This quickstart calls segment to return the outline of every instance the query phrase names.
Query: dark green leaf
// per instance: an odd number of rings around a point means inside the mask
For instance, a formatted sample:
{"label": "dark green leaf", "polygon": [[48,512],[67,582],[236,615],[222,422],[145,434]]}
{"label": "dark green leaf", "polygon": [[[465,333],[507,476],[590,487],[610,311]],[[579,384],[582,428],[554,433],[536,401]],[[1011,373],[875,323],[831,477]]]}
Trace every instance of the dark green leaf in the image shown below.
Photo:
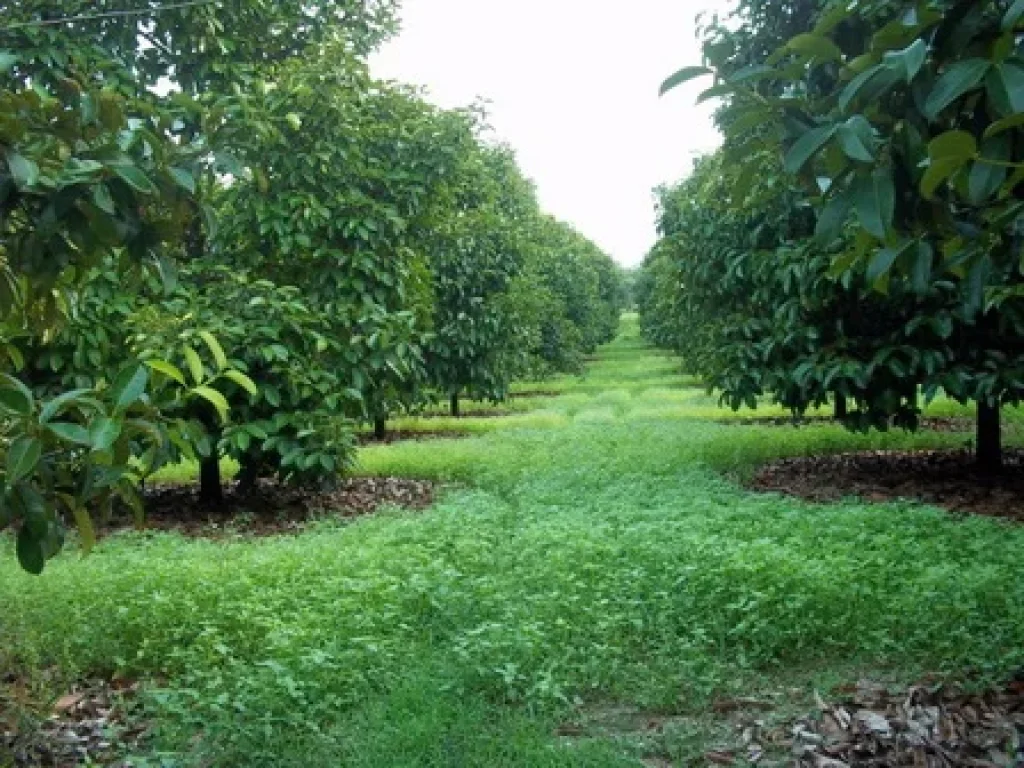
{"label": "dark green leaf", "polygon": [[13,485],[33,472],[41,457],[43,446],[39,439],[28,435],[22,435],[13,440],[8,448],[6,469],[8,485]]}
{"label": "dark green leaf", "polygon": [[39,167],[33,160],[26,158],[13,150],[9,150],[7,154],[7,162],[14,181],[17,186],[23,188],[32,187],[38,182],[40,175]]}
{"label": "dark green leaf", "polygon": [[90,448],[92,443],[88,430],[78,424],[67,422],[52,422],[47,424],[47,428],[62,440]]}
{"label": "dark green leaf", "polygon": [[927,117],[933,120],[946,108],[963,95],[977,88],[985,77],[991,67],[991,62],[986,59],[968,59],[954,64],[940,77],[926,101],[924,110]]}
{"label": "dark green leaf", "polygon": [[34,537],[27,526],[23,526],[19,532],[16,543],[16,552],[19,563],[24,570],[33,575],[41,574],[45,566],[45,558],[41,539]]}
{"label": "dark green leaf", "polygon": [[784,163],[786,171],[791,174],[798,174],[811,158],[818,153],[823,146],[832,138],[836,131],[836,126],[828,125],[815,128],[808,131],[801,136],[787,152]]}
{"label": "dark green leaf", "polygon": [[144,393],[149,379],[148,367],[140,364],[124,370],[119,374],[115,383],[115,408],[124,409],[137,402]]}
{"label": "dark green leaf", "polygon": [[854,190],[856,211],[862,227],[878,239],[884,239],[892,225],[895,206],[895,189],[891,169],[879,168],[869,176],[864,176],[859,179]]}
{"label": "dark green leaf", "polygon": [[875,161],[874,149],[875,137],[870,123],[861,115],[855,115],[839,126],[837,136],[841,147],[849,158],[870,164]]}
{"label": "dark green leaf", "polygon": [[156,194],[158,189],[143,171],[136,167],[131,165],[117,165],[112,168],[116,174],[134,189],[143,194]]}

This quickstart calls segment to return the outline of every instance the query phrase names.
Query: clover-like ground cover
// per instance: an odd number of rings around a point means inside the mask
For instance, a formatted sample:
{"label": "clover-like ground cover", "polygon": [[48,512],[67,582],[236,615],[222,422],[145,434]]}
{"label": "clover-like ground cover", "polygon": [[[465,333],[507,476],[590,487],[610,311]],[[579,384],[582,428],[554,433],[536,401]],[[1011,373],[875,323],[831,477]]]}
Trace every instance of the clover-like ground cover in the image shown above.
{"label": "clover-like ground cover", "polygon": [[[1019,576],[1024,529],[996,519],[954,517],[938,509],[907,503],[811,503],[745,491],[737,480],[773,457],[874,448],[943,447],[962,438],[948,433],[851,435],[828,423],[793,428],[727,425],[697,383],[679,375],[677,361],[642,344],[628,315],[619,337],[590,364],[586,376],[521,386],[546,392],[525,413],[482,421],[472,437],[364,447],[361,474],[423,478],[456,484],[427,512],[392,511],[349,523],[325,521],[294,537],[206,541],[160,533],[122,534],[105,539],[88,558],[59,557],[40,578],[22,574],[9,552],[0,557],[0,662],[26,679],[58,667],[63,679],[116,673],[142,682],[131,715],[154,729],[135,765],[300,766],[666,766],[697,757],[731,738],[717,701],[757,694],[779,703],[780,715],[806,701],[812,689],[868,675],[904,684],[928,672],[966,677],[975,682],[1005,678],[1024,662],[1024,581]],[[671,725],[646,732],[650,717]]]}

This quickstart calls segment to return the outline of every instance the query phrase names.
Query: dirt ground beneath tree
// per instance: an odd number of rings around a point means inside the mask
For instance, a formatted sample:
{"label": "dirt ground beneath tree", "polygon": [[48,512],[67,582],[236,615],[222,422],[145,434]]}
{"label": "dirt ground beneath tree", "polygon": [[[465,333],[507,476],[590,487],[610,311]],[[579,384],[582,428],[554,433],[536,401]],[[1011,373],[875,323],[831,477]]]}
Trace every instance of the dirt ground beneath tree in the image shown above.
{"label": "dirt ground beneath tree", "polygon": [[916,452],[880,451],[788,458],[762,466],[748,484],[751,489],[763,492],[776,492],[816,502],[828,502],[853,497],[872,502],[914,500],[943,507],[955,513],[994,516],[1024,522],[1024,450],[1006,451],[1004,470],[998,474],[979,472],[969,451],[922,451]]}

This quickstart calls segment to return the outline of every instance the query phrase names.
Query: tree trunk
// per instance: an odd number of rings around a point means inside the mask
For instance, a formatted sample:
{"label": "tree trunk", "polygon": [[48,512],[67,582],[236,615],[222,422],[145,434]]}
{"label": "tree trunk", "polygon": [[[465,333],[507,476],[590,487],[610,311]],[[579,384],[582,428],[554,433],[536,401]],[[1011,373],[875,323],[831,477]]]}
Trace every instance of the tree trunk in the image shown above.
{"label": "tree trunk", "polygon": [[200,499],[203,503],[219,506],[223,504],[224,500],[219,460],[219,456],[215,454],[201,459],[200,468]]}
{"label": "tree trunk", "polygon": [[988,473],[997,473],[1002,469],[1003,465],[1000,406],[978,401],[977,408],[976,460],[979,469]]}
{"label": "tree trunk", "polygon": [[457,392],[451,394],[450,399],[450,411],[453,418],[460,418],[459,399],[459,395]]}
{"label": "tree trunk", "polygon": [[374,437],[379,440],[385,439],[387,434],[386,425],[386,416],[378,416],[374,422]]}
{"label": "tree trunk", "polygon": [[846,396],[837,393],[834,397],[834,419],[837,421],[842,421],[848,417],[848,402]]}

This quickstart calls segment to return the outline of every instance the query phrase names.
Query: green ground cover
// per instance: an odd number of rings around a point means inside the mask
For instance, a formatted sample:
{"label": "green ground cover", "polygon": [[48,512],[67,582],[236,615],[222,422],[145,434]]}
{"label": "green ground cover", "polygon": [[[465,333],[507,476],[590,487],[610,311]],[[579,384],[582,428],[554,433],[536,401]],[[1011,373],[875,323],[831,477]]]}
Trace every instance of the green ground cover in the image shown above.
{"label": "green ground cover", "polygon": [[[299,766],[638,766],[644,758],[684,763],[730,735],[728,725],[708,712],[715,697],[783,691],[795,707],[812,689],[865,673],[907,682],[926,672],[995,679],[1024,664],[1024,584],[1019,575],[1024,529],[991,519],[957,519],[937,509],[907,503],[815,505],[745,492],[733,479],[770,457],[867,448],[957,445],[965,436],[939,433],[852,435],[828,423],[795,428],[721,425],[723,414],[695,383],[678,374],[678,361],[644,346],[629,316],[617,341],[602,349],[585,376],[519,385],[519,391],[558,391],[558,397],[519,398],[520,412],[502,419],[403,421],[402,428],[456,426],[474,437],[363,448],[359,473],[436,479],[449,484],[435,508],[418,514],[396,510],[348,524],[325,520],[301,535],[259,540],[195,541],[168,534],[134,533],[108,537],[84,560],[71,551],[38,578],[20,572],[10,551],[0,557],[0,662],[27,674],[58,664],[67,675],[119,672],[145,681],[137,716],[158,724],[152,749],[142,765]],[[655,736],[621,723],[631,713],[656,713],[673,719]],[[560,724],[583,722],[576,736],[559,735]],[[960,414],[955,404],[939,403],[942,414]]]}

